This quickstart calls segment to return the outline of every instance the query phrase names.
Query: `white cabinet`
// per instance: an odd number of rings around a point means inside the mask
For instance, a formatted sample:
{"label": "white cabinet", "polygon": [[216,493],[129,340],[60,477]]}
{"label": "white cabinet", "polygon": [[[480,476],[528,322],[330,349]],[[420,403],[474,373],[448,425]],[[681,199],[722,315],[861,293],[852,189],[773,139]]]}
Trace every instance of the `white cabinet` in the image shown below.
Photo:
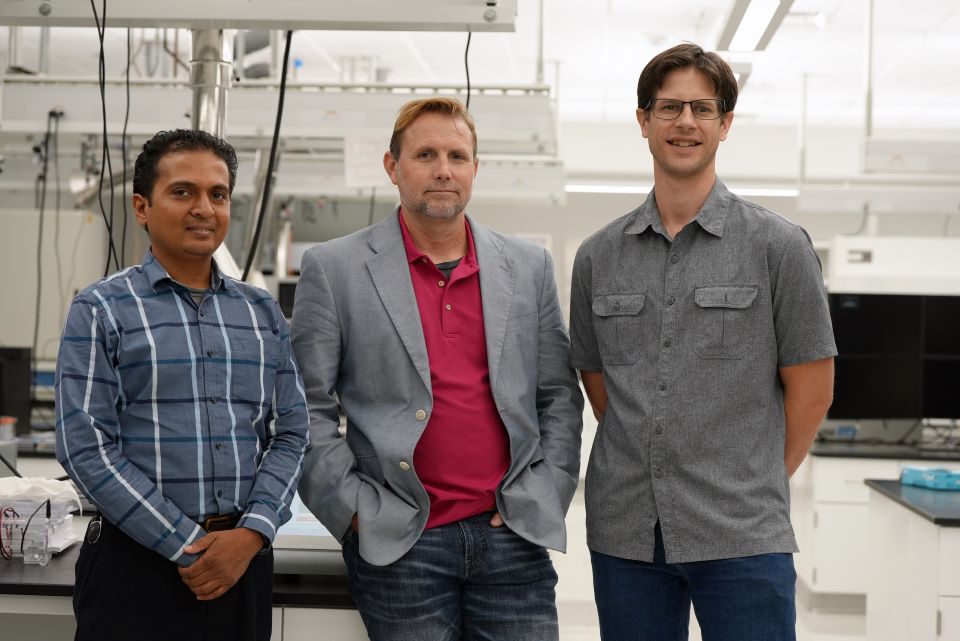
{"label": "white cabinet", "polygon": [[[960,470],[960,462],[926,461],[903,459],[860,458],[810,455],[791,480],[791,516],[799,547],[796,563],[798,577],[813,594],[865,595],[868,587],[868,541],[874,532],[868,525],[868,509],[869,489],[863,482],[867,479],[898,479],[903,466],[934,466]],[[953,566],[960,568],[960,556]],[[956,578],[960,584],[960,570]]]}
{"label": "white cabinet", "polygon": [[870,535],[867,548],[869,556],[866,613],[866,638],[872,641],[960,641],[960,583],[956,561],[960,556],[960,528],[939,526],[876,491],[871,491],[868,524]]}
{"label": "white cabinet", "polygon": [[939,616],[937,641],[960,641],[960,597],[942,597],[939,599],[938,610]]}
{"label": "white cabinet", "polygon": [[866,549],[868,488],[863,484],[866,478],[897,478],[901,462],[894,459],[871,459],[809,456],[791,480],[791,512],[799,549],[796,561],[798,577],[812,593],[849,594],[866,594],[866,582],[867,554]]}

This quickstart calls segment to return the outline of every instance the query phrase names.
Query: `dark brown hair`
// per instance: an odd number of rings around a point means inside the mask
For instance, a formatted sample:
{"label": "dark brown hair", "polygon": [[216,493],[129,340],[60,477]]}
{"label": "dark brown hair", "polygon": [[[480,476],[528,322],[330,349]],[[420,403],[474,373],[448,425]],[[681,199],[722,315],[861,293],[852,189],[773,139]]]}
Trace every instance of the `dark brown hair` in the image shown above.
{"label": "dark brown hair", "polygon": [[713,84],[717,95],[724,103],[723,112],[732,112],[736,105],[738,90],[736,79],[730,66],[715,52],[705,52],[700,46],[690,43],[684,43],[667,50],[654,57],[642,71],[637,85],[638,108],[647,109],[661,87],[666,77],[671,71],[688,67],[694,67],[706,76]]}

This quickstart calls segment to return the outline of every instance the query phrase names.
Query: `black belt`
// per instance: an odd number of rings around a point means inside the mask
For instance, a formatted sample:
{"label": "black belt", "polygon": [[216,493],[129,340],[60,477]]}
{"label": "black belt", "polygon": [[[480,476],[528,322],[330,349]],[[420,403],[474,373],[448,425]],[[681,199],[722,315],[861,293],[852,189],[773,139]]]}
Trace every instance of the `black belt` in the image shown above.
{"label": "black belt", "polygon": [[234,514],[216,515],[211,516],[201,519],[196,519],[203,529],[208,532],[214,532],[234,529],[242,516],[242,513],[232,513]]}

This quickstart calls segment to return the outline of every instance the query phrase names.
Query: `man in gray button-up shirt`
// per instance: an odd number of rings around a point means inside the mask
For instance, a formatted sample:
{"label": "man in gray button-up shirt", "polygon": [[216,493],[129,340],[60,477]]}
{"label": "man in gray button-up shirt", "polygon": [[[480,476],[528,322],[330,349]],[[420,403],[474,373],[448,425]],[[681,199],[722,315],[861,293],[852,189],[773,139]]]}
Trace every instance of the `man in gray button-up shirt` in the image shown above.
{"label": "man in gray button-up shirt", "polygon": [[589,463],[586,481],[587,528],[603,639],[685,639],[691,600],[706,639],[765,640],[794,639],[795,541],[789,519],[788,478],[802,461],[831,402],[835,348],[819,263],[807,232],[778,215],[732,195],[715,175],[715,153],[732,124],[738,86],[728,65],[716,55],[686,43],[658,55],[645,68],[639,81],[637,118],[654,158],[655,188],[643,205],[597,232],[580,246],[574,266],[571,312],[572,358],[600,423]]}

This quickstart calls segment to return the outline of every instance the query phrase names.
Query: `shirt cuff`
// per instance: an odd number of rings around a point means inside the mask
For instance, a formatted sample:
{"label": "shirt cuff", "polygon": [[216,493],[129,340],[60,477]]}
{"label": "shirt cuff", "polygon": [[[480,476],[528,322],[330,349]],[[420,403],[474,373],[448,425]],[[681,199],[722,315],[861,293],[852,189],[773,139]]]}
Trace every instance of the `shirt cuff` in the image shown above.
{"label": "shirt cuff", "polygon": [[265,542],[264,549],[269,548],[275,538],[277,531],[276,514],[271,512],[268,508],[259,504],[248,505],[248,508],[238,521],[237,526],[247,528],[257,532],[263,536]]}

